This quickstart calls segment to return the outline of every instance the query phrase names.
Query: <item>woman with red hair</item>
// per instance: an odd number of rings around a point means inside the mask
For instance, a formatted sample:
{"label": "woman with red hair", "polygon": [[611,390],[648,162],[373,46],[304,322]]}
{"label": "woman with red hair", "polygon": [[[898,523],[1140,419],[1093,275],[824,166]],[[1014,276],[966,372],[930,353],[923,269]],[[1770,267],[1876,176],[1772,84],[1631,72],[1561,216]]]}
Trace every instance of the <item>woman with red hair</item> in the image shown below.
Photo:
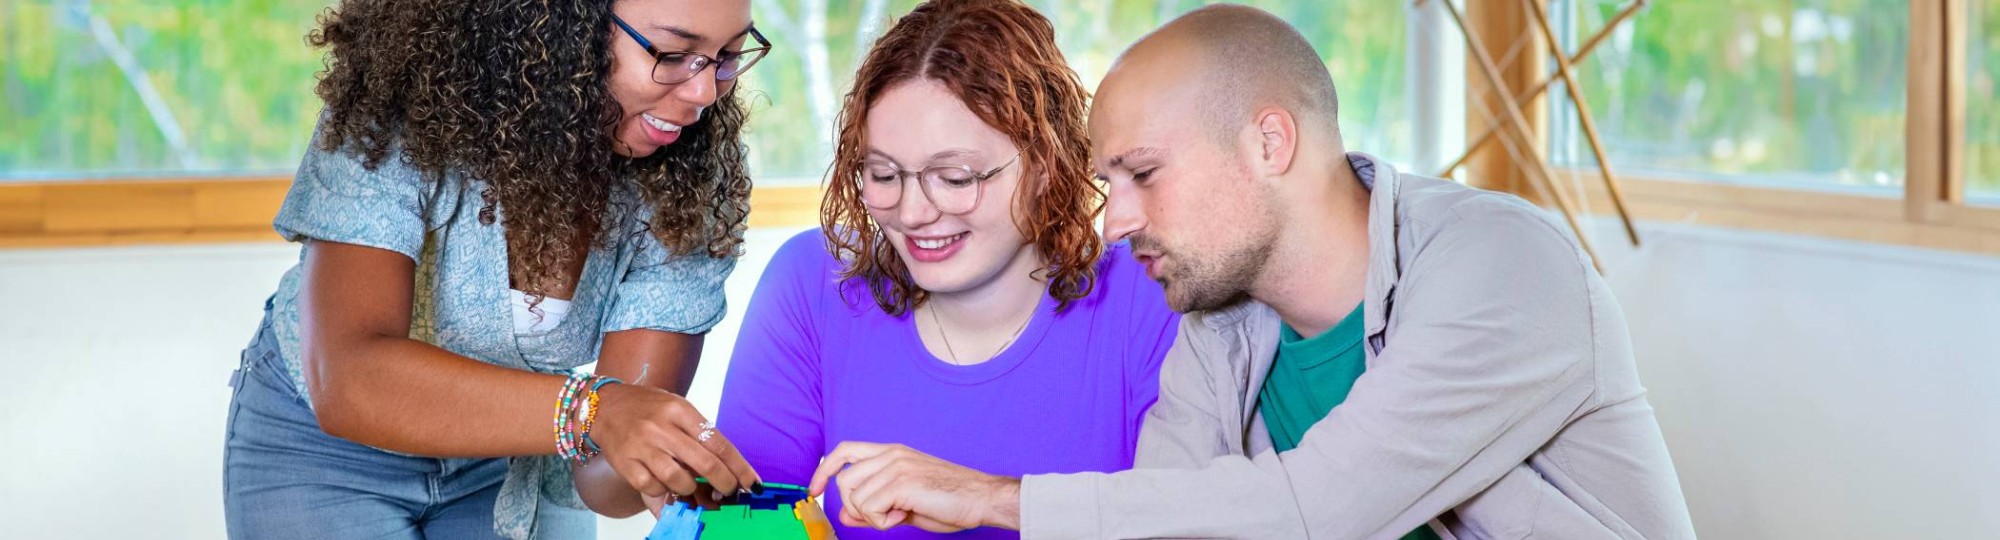
{"label": "woman with red hair", "polygon": [[[1088,95],[1059,52],[1050,22],[1030,8],[1013,0],[937,0],[920,5],[878,40],[859,70],[840,117],[838,145],[822,208],[822,229],[797,235],[776,253],[750,302],[725,383],[718,423],[767,481],[806,484],[822,456],[844,440],[895,443],[989,472],[1013,475],[1129,469],[1142,419],[1156,397],[1159,362],[1172,343],[1178,318],[1123,245],[1104,246],[1092,223],[1102,207],[1102,192],[1091,178],[1085,125]],[[929,534],[904,526],[886,531],[842,529],[841,538],[900,538]],[[1013,531],[975,530],[972,537],[1014,537]],[[828,511],[840,510],[838,493],[828,491]]]}

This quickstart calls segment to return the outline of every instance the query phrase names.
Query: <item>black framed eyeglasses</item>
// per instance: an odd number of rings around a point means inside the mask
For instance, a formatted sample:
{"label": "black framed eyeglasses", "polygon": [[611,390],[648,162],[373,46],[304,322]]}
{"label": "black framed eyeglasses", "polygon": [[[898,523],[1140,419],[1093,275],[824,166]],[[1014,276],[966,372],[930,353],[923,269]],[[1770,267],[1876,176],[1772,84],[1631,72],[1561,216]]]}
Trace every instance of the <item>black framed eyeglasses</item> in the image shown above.
{"label": "black framed eyeglasses", "polygon": [[715,69],[716,81],[726,81],[733,80],[752,67],[772,49],[772,45],[754,26],[748,30],[749,36],[757,43],[757,47],[731,52],[724,51],[719,57],[710,57],[693,51],[663,52],[655,49],[654,45],[621,18],[613,15],[614,22],[657,60],[652,72],[653,79],[660,84],[671,85],[688,81],[712,65]]}

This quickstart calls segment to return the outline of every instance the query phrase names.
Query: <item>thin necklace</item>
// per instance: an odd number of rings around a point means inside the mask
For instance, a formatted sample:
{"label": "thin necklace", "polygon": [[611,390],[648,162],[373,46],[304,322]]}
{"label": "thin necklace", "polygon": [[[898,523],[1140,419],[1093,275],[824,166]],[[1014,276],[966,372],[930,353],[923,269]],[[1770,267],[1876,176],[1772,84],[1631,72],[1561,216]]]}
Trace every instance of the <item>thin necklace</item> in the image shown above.
{"label": "thin necklace", "polygon": [[[948,354],[953,365],[966,365],[959,361],[951,344],[947,333],[939,318],[937,307],[933,304],[927,306],[931,312],[934,323],[947,348]],[[1001,345],[988,359],[1006,350],[1008,346],[1021,335],[1029,321],[1034,317],[1032,311],[1029,317],[1025,319],[1021,325],[1006,342]]]}

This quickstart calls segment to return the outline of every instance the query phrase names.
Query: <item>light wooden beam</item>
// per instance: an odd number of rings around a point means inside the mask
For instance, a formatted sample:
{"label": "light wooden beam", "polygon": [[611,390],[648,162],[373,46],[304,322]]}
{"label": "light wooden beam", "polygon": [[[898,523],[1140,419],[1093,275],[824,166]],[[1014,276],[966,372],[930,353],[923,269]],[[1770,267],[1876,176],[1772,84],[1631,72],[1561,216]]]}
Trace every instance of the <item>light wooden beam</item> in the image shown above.
{"label": "light wooden beam", "polygon": [[[1634,0],[1612,16],[1605,25],[1584,42],[1574,54],[1568,57],[1570,64],[1575,65],[1582,63],[1612,32],[1620,24],[1646,5],[1646,0]],[[1500,126],[1483,123],[1480,127],[1479,135],[1472,137],[1465,151],[1442,170],[1438,176],[1448,176],[1454,170],[1462,166],[1500,131]],[[1553,79],[1544,78],[1529,89],[1516,95],[1516,100],[1522,102],[1531,102],[1539,98],[1553,83]]]}
{"label": "light wooden beam", "polygon": [[[0,182],[0,247],[53,247],[265,241],[282,241],[270,225],[290,185],[290,177],[268,176],[150,180],[68,181],[8,184]],[[751,194],[750,227],[791,227],[817,224],[821,190],[816,186],[756,187]]]}
{"label": "light wooden beam", "polygon": [[1585,97],[1566,54],[1561,49],[1556,34],[1548,21],[1546,11],[1538,0],[1522,0],[1523,4],[1532,14],[1553,59],[1588,143],[1598,164],[1605,186],[1614,204],[1616,212],[1632,245],[1639,246],[1641,241],[1630,216],[1627,203],[1623,195]]}
{"label": "light wooden beam", "polygon": [[[1501,89],[1491,94],[1502,99],[1500,108],[1506,113],[1506,126],[1513,129],[1512,134],[1532,168],[1528,177],[1550,197],[1561,215],[1575,234],[1580,245],[1600,273],[1604,271],[1602,263],[1588,238],[1588,231],[1581,226],[1575,209],[1561,188],[1553,182],[1555,177],[1541,152],[1536,150],[1537,133],[1533,123],[1529,122],[1520,103],[1514,100],[1506,89],[1500,69],[1477,37],[1477,33],[1468,26],[1462,13],[1450,0],[1441,0],[1447,13],[1465,35],[1475,62],[1490,88]],[[1509,170],[1521,170],[1529,167],[1508,167]]]}

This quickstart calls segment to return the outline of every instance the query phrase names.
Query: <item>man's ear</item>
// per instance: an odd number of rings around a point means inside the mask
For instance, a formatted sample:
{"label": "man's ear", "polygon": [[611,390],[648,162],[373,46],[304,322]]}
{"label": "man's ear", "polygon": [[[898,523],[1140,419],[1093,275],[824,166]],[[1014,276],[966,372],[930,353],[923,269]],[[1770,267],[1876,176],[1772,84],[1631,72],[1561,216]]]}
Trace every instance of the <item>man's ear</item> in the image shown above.
{"label": "man's ear", "polygon": [[1256,151],[1252,156],[1255,161],[1254,166],[1261,175],[1276,176],[1288,173],[1298,152],[1299,134],[1297,120],[1290,112],[1278,107],[1263,107],[1255,113],[1253,127],[1257,144]]}

